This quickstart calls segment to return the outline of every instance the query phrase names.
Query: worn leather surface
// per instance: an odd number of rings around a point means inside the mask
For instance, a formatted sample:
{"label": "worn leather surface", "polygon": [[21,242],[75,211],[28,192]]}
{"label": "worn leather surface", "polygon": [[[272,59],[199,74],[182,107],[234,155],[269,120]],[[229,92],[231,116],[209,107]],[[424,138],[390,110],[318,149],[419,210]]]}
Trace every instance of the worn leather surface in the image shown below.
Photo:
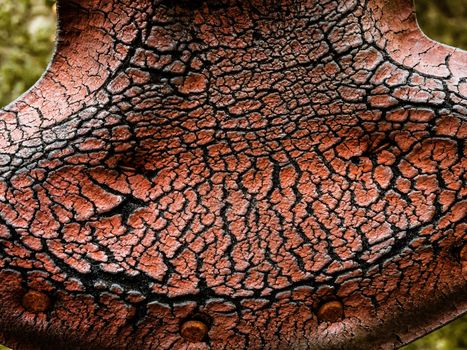
{"label": "worn leather surface", "polygon": [[[219,1],[69,0],[59,2],[60,29],[56,53],[49,69],[37,85],[0,113],[0,338],[14,349],[394,349],[467,312],[467,265],[459,256],[466,239],[466,52],[430,41],[418,29],[411,1],[361,0],[223,0]],[[189,343],[179,335],[180,324],[199,311],[212,320],[206,342]],[[31,313],[22,304],[22,296],[31,289],[49,296],[52,304],[46,312]],[[343,303],[343,319],[327,323],[317,317],[321,304],[335,300]]]}

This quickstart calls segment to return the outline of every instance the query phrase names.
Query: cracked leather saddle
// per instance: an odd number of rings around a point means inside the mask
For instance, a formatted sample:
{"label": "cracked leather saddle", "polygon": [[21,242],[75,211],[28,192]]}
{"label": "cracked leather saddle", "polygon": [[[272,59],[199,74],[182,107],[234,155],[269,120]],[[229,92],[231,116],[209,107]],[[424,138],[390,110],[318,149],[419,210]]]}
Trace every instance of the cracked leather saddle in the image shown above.
{"label": "cracked leather saddle", "polygon": [[200,349],[394,349],[467,312],[466,185],[467,52],[431,41],[418,30],[411,0],[111,0],[59,0],[59,31],[56,53],[45,75],[30,91],[0,112],[0,341],[15,349]]}

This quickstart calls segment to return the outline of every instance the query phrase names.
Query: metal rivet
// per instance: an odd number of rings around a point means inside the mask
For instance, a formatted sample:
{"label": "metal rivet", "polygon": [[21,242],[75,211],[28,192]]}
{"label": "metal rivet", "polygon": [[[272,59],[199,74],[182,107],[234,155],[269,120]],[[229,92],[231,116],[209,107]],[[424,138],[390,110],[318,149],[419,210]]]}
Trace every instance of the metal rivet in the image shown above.
{"label": "metal rivet", "polygon": [[26,293],[22,298],[22,304],[25,309],[30,312],[37,313],[45,312],[49,309],[51,305],[51,301],[50,297],[46,294],[42,292],[31,290]]}
{"label": "metal rivet", "polygon": [[206,337],[209,331],[208,326],[204,322],[195,320],[191,320],[183,323],[180,330],[181,336],[187,340],[191,342],[202,342]]}
{"label": "metal rivet", "polygon": [[331,301],[322,305],[319,310],[317,315],[320,321],[327,322],[336,322],[344,317],[344,309],[343,304],[339,301]]}

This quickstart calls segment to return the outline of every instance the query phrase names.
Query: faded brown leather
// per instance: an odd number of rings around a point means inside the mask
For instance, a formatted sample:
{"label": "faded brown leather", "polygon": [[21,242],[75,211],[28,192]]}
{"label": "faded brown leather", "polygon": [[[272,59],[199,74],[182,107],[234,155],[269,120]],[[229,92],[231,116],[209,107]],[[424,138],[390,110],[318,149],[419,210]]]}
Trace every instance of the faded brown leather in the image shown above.
{"label": "faded brown leather", "polygon": [[[0,112],[0,340],[16,350],[27,349],[230,349],[395,349],[465,313],[467,309],[467,263],[460,252],[466,241],[466,141],[467,52],[436,43],[423,35],[417,26],[411,1],[363,0],[223,0],[219,1],[71,0],[59,2],[59,32],[56,52],[47,73],[30,91]],[[203,342],[190,343],[180,335],[181,324],[200,313],[209,319],[209,334]],[[331,301],[335,308],[319,309]]]}

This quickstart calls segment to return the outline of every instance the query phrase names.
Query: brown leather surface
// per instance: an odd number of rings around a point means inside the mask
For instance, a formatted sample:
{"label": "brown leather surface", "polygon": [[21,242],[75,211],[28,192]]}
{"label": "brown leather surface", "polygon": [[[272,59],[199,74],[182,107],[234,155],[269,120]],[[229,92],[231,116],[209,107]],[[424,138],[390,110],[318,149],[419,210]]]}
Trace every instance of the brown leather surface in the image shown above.
{"label": "brown leather surface", "polygon": [[[16,349],[394,349],[467,312],[467,265],[459,253],[466,242],[466,140],[467,53],[433,42],[418,30],[411,1],[363,0],[230,0],[216,1],[83,0],[59,2],[60,30],[56,53],[46,75],[31,90],[0,113],[0,330],[0,340]],[[210,328],[202,342],[191,342],[179,332],[182,325],[191,325],[198,339]]]}

